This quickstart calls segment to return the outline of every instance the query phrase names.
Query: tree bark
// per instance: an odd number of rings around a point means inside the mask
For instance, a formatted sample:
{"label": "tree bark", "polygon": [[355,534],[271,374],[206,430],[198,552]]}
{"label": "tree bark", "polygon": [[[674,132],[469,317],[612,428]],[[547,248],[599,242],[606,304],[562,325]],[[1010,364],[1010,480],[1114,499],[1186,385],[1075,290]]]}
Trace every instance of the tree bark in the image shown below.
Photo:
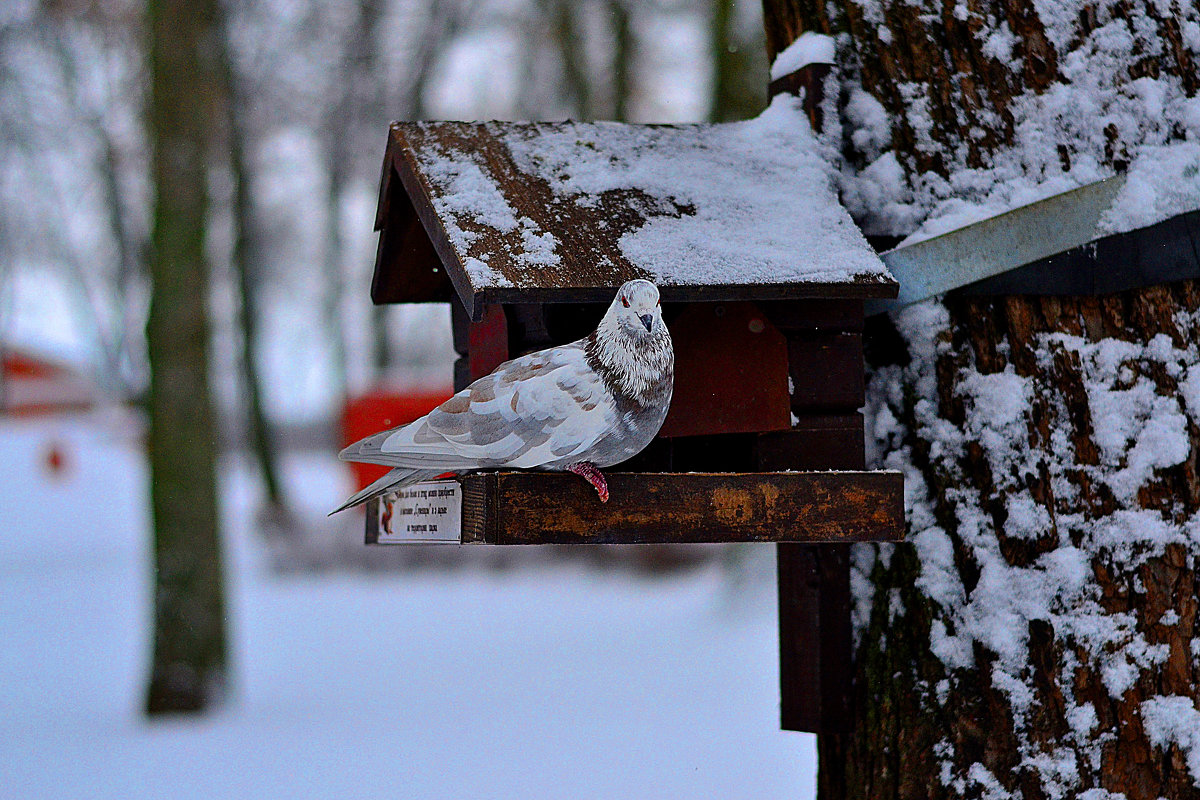
{"label": "tree bark", "polygon": [[[820,795],[825,798],[1180,798],[1200,796],[1200,699],[1195,682],[1200,642],[1196,625],[1200,508],[1200,288],[1186,282],[1101,297],[952,297],[907,309],[868,338],[876,354],[866,393],[877,464],[906,470],[910,544],[855,547],[855,656],[853,734],[820,741]],[[1195,7],[1129,2],[1115,6],[1083,5],[1069,16],[1031,0],[925,4],[764,0],[768,49],[773,56],[807,29],[838,36],[845,144],[844,189],[881,158],[894,158],[906,188],[937,186],[936,200],[973,200],[996,187],[997,169],[1010,169],[1008,179],[1034,184],[1087,163],[1122,170],[1150,131],[1164,145],[1185,138],[1185,125],[1120,102],[1142,78],[1161,79],[1175,94],[1193,98],[1200,88],[1196,49],[1180,32],[1198,20]],[[901,222],[881,220],[881,205],[851,206],[864,229],[905,235],[922,223],[935,203],[913,203]],[[1079,103],[1065,103],[1066,117],[1037,116],[1065,92],[1081,102],[1089,80],[1124,117],[1118,126]],[[883,112],[885,131],[863,121],[864,99]]]}
{"label": "tree bark", "polygon": [[[1187,767],[1194,740],[1156,732],[1163,698],[1191,709],[1200,697],[1195,680],[1200,637],[1196,622],[1200,545],[1190,533],[1200,508],[1200,409],[1183,398],[1182,383],[1200,379],[1200,288],[1190,282],[1095,298],[955,298],[933,314],[946,325],[931,344],[930,304],[900,317],[912,351],[908,364],[881,367],[873,376],[874,420],[898,420],[884,446],[886,462],[908,470],[909,491],[918,497],[908,533],[914,545],[855,553],[861,579],[872,587],[859,595],[860,642],[856,655],[856,726],[845,762],[822,762],[823,781],[844,780],[847,789],[824,796],[888,798],[1061,797],[1099,788],[1133,800],[1196,797],[1199,776]],[[1018,391],[1009,419],[986,385]],[[1138,467],[1147,446],[1173,451]],[[1200,724],[1200,715],[1183,714],[1183,725]],[[1163,425],[1175,435],[1155,439]]]}
{"label": "tree bark", "polygon": [[[1141,77],[1175,76],[1188,98],[1200,91],[1200,60],[1196,45],[1184,32],[1198,21],[1194,5],[1131,0],[1115,4],[1081,3],[1076,13],[1061,7],[1040,12],[1034,0],[990,0],[968,4],[947,0],[918,3],[797,0],[763,0],[768,52],[771,59],[805,30],[845,37],[838,53],[839,67],[848,89],[860,88],[882,105],[890,121],[891,147],[910,182],[924,174],[945,178],[961,171],[991,166],[1000,154],[1028,144],[1018,124],[1031,98],[1044,98],[1085,79],[1072,57],[1082,58],[1092,76],[1102,72],[1101,90],[1121,92]],[[1087,131],[1087,110],[1067,107],[1065,120],[1040,143],[1066,172],[1083,155],[1123,169],[1130,149],[1143,142],[1145,131],[1105,119],[1097,124],[1103,131]],[[865,168],[877,155],[873,148],[862,148],[848,140],[847,156],[855,169]],[[1143,111],[1146,125],[1157,125],[1152,107]],[[1164,133],[1169,138],[1184,138],[1181,129]],[[1083,132],[1072,128],[1076,117],[1084,120]]]}
{"label": "tree bark", "polygon": [[224,681],[226,647],[215,475],[217,440],[210,397],[208,369],[208,266],[205,255],[208,157],[214,120],[221,120],[216,42],[221,33],[214,0],[152,0],[149,5],[151,95],[150,100],[151,169],[155,196],[150,267],[152,291],[147,336],[151,372],[149,445],[155,557],[155,618],[153,661],[146,706],[149,714],[201,710],[218,696]]}
{"label": "tree bark", "polygon": [[582,10],[568,0],[550,0],[545,11],[550,20],[550,30],[561,63],[563,87],[572,116],[581,119],[595,119],[591,72],[585,51],[586,39],[580,14]]}

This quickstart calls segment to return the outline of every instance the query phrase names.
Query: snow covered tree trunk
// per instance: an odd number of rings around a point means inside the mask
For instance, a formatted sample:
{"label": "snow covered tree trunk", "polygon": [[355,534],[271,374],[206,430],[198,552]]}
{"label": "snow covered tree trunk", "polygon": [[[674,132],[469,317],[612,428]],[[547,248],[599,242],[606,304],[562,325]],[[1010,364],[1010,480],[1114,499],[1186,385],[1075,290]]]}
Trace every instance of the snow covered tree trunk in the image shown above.
{"label": "snow covered tree trunk", "polygon": [[882,0],[763,0],[768,49],[771,58],[805,30],[837,37],[849,168],[843,190],[846,202],[869,234],[906,235],[928,218],[954,211],[937,205],[948,200],[1005,204],[1035,185],[1062,180],[1064,189],[1104,177],[1129,165],[1138,151],[1195,135],[1200,124],[1193,99],[1200,90],[1200,8],[1185,0],[1125,0],[1109,3],[1082,0],[1045,4],[1029,0],[886,2]]}
{"label": "snow covered tree trunk", "polygon": [[871,378],[869,415],[883,463],[906,471],[910,545],[856,550],[856,727],[845,764],[822,764],[845,779],[847,797],[1075,797],[1094,788],[1134,800],[1195,797],[1200,779],[1200,714],[1197,710],[1197,568],[1200,563],[1200,289],[1191,282],[1096,298],[977,298],[913,306],[898,317],[909,350],[908,364],[878,367]]}
{"label": "snow covered tree trunk", "polygon": [[[876,337],[866,413],[874,463],[906,471],[909,544],[855,547],[855,625],[854,732],[821,742],[820,794],[825,798],[1179,798],[1200,796],[1199,636],[1196,626],[1200,540],[1200,287],[1188,282],[1102,297],[963,297],[918,305],[899,314],[891,337]],[[1128,168],[1130,186],[1149,186],[1111,230],[1147,225],[1197,188],[1195,142],[1200,139],[1200,14],[1194,3],[997,0],[985,3],[764,0],[768,47],[773,56],[805,30],[837,36],[845,156],[841,197],[868,234],[891,237],[945,230]]]}
{"label": "snow covered tree trunk", "polygon": [[215,474],[217,442],[208,378],[208,266],[205,254],[208,160],[213,127],[221,115],[217,104],[219,27],[215,0],[155,0],[149,3],[151,97],[149,115],[155,197],[150,267],[152,290],[147,336],[151,372],[149,454],[154,525],[155,595],[154,649],[146,708],[149,714],[202,710],[223,684],[226,649]]}

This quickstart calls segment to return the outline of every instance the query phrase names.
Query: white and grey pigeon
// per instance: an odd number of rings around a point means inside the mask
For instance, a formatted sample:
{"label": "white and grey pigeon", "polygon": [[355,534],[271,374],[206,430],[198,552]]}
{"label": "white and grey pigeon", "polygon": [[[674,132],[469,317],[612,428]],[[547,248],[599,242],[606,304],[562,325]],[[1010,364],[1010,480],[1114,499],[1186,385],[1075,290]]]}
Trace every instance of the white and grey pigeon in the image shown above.
{"label": "white and grey pigeon", "polygon": [[531,353],[506,362],[413,423],[367,437],[341,451],[340,459],[390,466],[392,471],[351,497],[331,514],[438,475],[501,468],[564,470],[580,475],[595,487],[603,503],[609,496],[602,468],[618,464],[639,453],[652,441],[665,419],[673,392],[674,356],[671,340],[661,315],[659,292],[654,283],[639,279],[624,283],[594,332],[568,344]]}

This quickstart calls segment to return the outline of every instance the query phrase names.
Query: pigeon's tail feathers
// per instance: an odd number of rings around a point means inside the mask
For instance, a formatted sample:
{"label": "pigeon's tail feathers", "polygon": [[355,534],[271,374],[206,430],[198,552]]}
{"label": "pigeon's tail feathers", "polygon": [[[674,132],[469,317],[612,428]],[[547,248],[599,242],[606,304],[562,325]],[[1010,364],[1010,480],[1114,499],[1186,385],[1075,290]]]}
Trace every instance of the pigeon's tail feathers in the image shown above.
{"label": "pigeon's tail feathers", "polygon": [[442,472],[474,466],[469,460],[465,462],[455,451],[452,445],[444,442],[439,453],[438,443],[426,444],[420,451],[408,450],[383,450],[384,442],[397,433],[394,429],[369,436],[343,449],[339,454],[339,459],[343,461],[374,464],[405,469],[441,468]]}
{"label": "pigeon's tail feathers", "polygon": [[330,516],[352,507],[418,482],[431,479],[445,472],[441,470],[436,470],[412,468],[394,468],[382,477],[353,495],[344,503],[328,515]]}
{"label": "pigeon's tail feathers", "polygon": [[339,459],[343,461],[352,461],[366,463],[361,460],[365,458],[380,457],[382,443],[394,432],[389,430],[374,434],[352,444],[340,451]]}

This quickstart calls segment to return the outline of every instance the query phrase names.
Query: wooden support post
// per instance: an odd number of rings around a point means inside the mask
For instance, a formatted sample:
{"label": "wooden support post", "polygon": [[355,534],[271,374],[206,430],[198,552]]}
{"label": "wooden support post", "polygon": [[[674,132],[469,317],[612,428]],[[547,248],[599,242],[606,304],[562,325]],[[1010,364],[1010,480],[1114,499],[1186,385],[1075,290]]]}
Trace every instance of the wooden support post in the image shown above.
{"label": "wooden support post", "polygon": [[814,131],[819,132],[823,126],[823,115],[822,106],[825,96],[825,82],[832,71],[834,65],[821,63],[811,63],[794,72],[773,81],[769,85],[768,90],[769,98],[783,93],[802,96],[806,114]]}
{"label": "wooden support post", "polygon": [[[788,340],[793,412],[799,417],[790,433],[760,435],[756,451],[757,467],[762,470],[793,469],[864,469],[865,459],[862,416],[856,411],[863,403],[861,334],[863,305],[858,301],[822,304],[821,314],[807,314],[798,304],[766,312]],[[848,544],[778,544],[777,549],[780,642],[781,728],[826,734],[846,732],[850,717],[851,637]],[[846,380],[854,372],[857,380]]]}
{"label": "wooden support post", "polygon": [[454,367],[454,391],[460,391],[473,381],[488,374],[510,357],[508,324],[505,309],[499,305],[485,305],[479,322],[472,321],[456,297],[452,304],[452,325],[456,351],[461,355]]}

